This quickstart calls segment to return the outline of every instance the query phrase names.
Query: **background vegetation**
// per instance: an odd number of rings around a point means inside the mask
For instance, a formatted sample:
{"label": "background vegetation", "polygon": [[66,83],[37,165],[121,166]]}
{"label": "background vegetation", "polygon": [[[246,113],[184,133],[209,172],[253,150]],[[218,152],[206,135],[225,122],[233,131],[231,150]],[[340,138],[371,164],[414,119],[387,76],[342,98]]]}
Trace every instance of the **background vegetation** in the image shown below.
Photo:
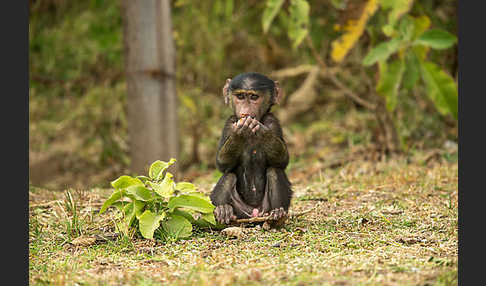
{"label": "background vegetation", "polygon": [[[354,146],[387,150],[389,137],[383,123],[396,129],[399,150],[406,153],[443,146],[457,141],[457,120],[449,113],[445,112],[428,96],[431,92],[422,80],[395,90],[394,109],[388,109],[389,118],[380,119],[377,112],[352,99],[351,94],[371,104],[380,103],[385,97],[376,95],[380,81],[380,64],[365,66],[362,61],[370,51],[381,43],[394,38],[386,35],[383,28],[393,22],[393,7],[380,7],[377,1],[308,1],[308,16],[292,16],[293,4],[306,1],[179,1],[173,1],[173,33],[176,45],[177,92],[180,102],[181,153],[178,159],[184,178],[189,179],[214,170],[214,157],[224,118],[231,113],[223,104],[221,89],[225,79],[246,71],[258,71],[279,80],[286,94],[282,104],[274,109],[284,122],[284,132],[292,155],[290,169],[301,164],[309,164],[317,160],[328,163],[340,152],[348,151]],[[31,184],[59,189],[69,187],[108,186],[109,180],[126,171],[129,162],[126,109],[126,90],[120,1],[114,0],[72,1],[39,0],[30,2],[29,38],[30,42],[29,149]],[[412,19],[429,18],[431,29],[440,29],[456,35],[456,1],[387,1],[398,5],[395,13],[397,32],[400,21],[408,17]],[[427,59],[452,78],[457,79],[457,45],[445,49],[427,49]],[[363,31],[340,62],[336,62],[333,48],[342,36],[360,25]],[[364,24],[358,22],[371,2],[376,2],[377,7]],[[282,3],[269,24],[268,6],[273,3]],[[391,62],[412,53],[397,50],[387,61]],[[305,28],[304,37],[292,25],[292,21]]]}

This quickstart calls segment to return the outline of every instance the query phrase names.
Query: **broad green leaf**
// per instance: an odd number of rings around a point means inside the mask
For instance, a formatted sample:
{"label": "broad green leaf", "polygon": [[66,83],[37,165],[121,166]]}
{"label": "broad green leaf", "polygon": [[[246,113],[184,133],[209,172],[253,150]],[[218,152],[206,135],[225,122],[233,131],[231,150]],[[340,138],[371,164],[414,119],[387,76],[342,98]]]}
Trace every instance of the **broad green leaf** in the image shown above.
{"label": "broad green leaf", "polygon": [[216,224],[215,218],[213,213],[205,213],[204,215],[203,213],[201,218],[209,223],[213,225],[217,225]]}
{"label": "broad green leaf", "polygon": [[169,162],[162,161],[158,160],[151,164],[150,168],[149,169],[149,177],[155,180],[159,180],[162,179],[163,173],[166,169],[176,162],[176,159],[172,158],[171,158]]}
{"label": "broad green leaf", "polygon": [[414,88],[417,82],[420,77],[420,65],[419,61],[417,57],[413,51],[411,51],[407,53],[406,58],[406,70],[404,76],[403,82],[403,86],[407,89],[410,90]]}
{"label": "broad green leaf", "polygon": [[195,196],[202,199],[207,201],[207,202],[211,203],[209,196],[208,196],[203,193],[196,191],[192,191],[184,194],[187,194],[185,195]]}
{"label": "broad green leaf", "polygon": [[187,182],[180,182],[175,185],[175,190],[182,191],[182,192],[191,191],[195,191],[196,189],[195,185],[191,183]]}
{"label": "broad green leaf", "polygon": [[194,225],[196,225],[202,228],[213,227],[217,224],[216,223],[213,213],[203,213],[197,212],[193,210],[185,210],[175,209],[172,213],[172,214],[179,215],[184,217]]}
{"label": "broad green leaf", "polygon": [[169,198],[173,195],[174,191],[174,186],[173,175],[169,172],[167,172],[165,176],[163,181],[161,183],[157,183],[149,182],[149,184],[153,189],[156,193],[164,198]]}
{"label": "broad green leaf", "polygon": [[384,62],[380,62],[380,78],[376,89],[378,94],[385,97],[386,101],[386,106],[389,111],[393,111],[395,108],[397,103],[398,93],[401,82],[405,68],[404,62],[401,60],[396,60],[388,64]]}
{"label": "broad green leaf", "polygon": [[141,216],[143,208],[145,207],[146,203],[138,201],[135,201],[135,205],[133,206],[135,206],[134,211],[137,218]]}
{"label": "broad green leaf", "polygon": [[421,36],[417,38],[414,44],[418,44],[428,46],[435,49],[446,49],[450,47],[456,43],[457,39],[455,36],[444,30],[436,29],[432,29],[424,32]]}
{"label": "broad green leaf", "polygon": [[158,214],[154,213],[149,210],[146,210],[140,215],[139,220],[139,229],[141,233],[144,238],[152,239],[153,237],[154,232],[160,225],[160,221],[164,219],[165,217],[165,212]]}
{"label": "broad green leaf", "polygon": [[199,218],[193,222],[193,225],[195,225],[199,227],[200,228],[207,228],[215,226],[211,224],[205,220],[201,217]]}
{"label": "broad green leaf", "polygon": [[185,218],[189,221],[191,222],[191,224],[196,222],[196,221],[192,214],[195,212],[190,210],[185,210],[175,209],[170,213],[173,215],[177,215],[181,216]]}
{"label": "broad green leaf", "polygon": [[144,186],[136,185],[135,186],[131,186],[126,188],[126,194],[129,195],[133,196],[136,200],[144,201],[148,201],[152,199],[153,199],[153,197],[151,191]]}
{"label": "broad green leaf", "polygon": [[130,186],[139,185],[144,186],[143,182],[140,179],[129,176],[124,175],[115,180],[111,182],[111,185],[117,190],[125,189],[126,188]]}
{"label": "broad green leaf", "polygon": [[150,180],[150,178],[146,176],[140,175],[135,177],[140,180],[144,183],[145,183]]}
{"label": "broad green leaf", "polygon": [[400,38],[394,38],[389,41],[380,43],[375,47],[367,54],[363,60],[363,65],[368,66],[375,64],[377,62],[381,61],[385,61],[387,60],[389,56],[398,51],[398,50],[401,46],[402,42]]}
{"label": "broad green leaf", "polygon": [[427,88],[427,95],[434,103],[436,107],[441,114],[451,114],[457,121],[458,111],[458,95],[457,86],[452,77],[439,68],[437,65],[431,62],[421,62],[421,74]]}
{"label": "broad green leaf", "polygon": [[170,235],[173,237],[178,238],[185,238],[191,236],[192,232],[192,225],[189,220],[188,220],[182,216],[177,215],[173,214],[169,214],[168,220],[162,222],[162,226],[165,231]]}
{"label": "broad green leaf", "polygon": [[131,202],[121,201],[117,201],[113,203],[110,205],[116,207],[119,211],[123,212],[125,206],[129,204],[131,204]]}
{"label": "broad green leaf", "polygon": [[289,16],[288,37],[292,40],[293,44],[292,45],[294,49],[298,47],[308,34],[309,16],[310,6],[306,0],[291,0],[289,11]]}
{"label": "broad green leaf", "polygon": [[140,201],[133,201],[125,206],[123,210],[123,211],[125,215],[125,222],[129,228],[129,225],[130,227],[134,219],[137,215],[139,216],[141,215],[141,211],[145,205],[145,203]]}
{"label": "broad green leaf", "polygon": [[158,194],[162,196],[161,194],[165,193],[163,192],[163,188],[161,184],[162,183],[157,183],[149,181],[150,182],[147,182],[150,187]]}
{"label": "broad green leaf", "polygon": [[120,190],[118,191],[114,191],[111,195],[104,203],[101,208],[99,212],[99,214],[101,214],[106,211],[106,209],[110,206],[116,201],[120,199],[125,195],[125,191],[124,190]]}
{"label": "broad green leaf", "polygon": [[263,30],[266,34],[268,30],[275,17],[278,13],[281,8],[283,3],[284,3],[284,0],[267,0],[265,10],[263,11],[262,22]]}
{"label": "broad green leaf", "polygon": [[170,198],[168,204],[170,211],[174,210],[174,209],[179,207],[194,210],[203,213],[212,213],[215,207],[211,203],[206,200],[201,198],[198,196],[189,195],[185,194],[187,195],[182,195],[175,197]]}

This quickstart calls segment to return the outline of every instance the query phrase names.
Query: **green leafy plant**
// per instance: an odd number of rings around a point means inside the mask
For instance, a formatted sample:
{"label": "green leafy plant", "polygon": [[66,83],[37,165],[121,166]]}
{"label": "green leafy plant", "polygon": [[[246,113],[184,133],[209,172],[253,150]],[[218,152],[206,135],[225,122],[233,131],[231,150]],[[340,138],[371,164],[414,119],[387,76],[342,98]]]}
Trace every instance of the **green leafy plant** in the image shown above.
{"label": "green leafy plant", "polygon": [[65,197],[64,202],[64,207],[68,213],[65,213],[67,218],[64,222],[66,226],[66,233],[71,237],[76,237],[82,235],[82,227],[76,202],[75,201],[69,189],[64,193]]}
{"label": "green leafy plant", "polygon": [[[334,22],[334,29],[342,31],[341,35],[332,41],[328,56],[321,56],[312,41],[322,41],[313,37],[319,28],[310,33],[309,16],[309,3],[305,0],[266,0],[262,18],[263,32],[267,33],[274,19],[279,16],[280,24],[286,28],[295,50],[305,37],[315,59],[323,71],[322,76],[330,78],[340,89],[346,86],[332,73],[326,73],[327,67],[325,59],[329,58],[336,64],[341,64],[346,58],[346,70],[354,64],[354,60],[347,56],[354,46],[359,46],[361,36],[368,32],[371,45],[369,50],[357,64],[361,64],[361,69],[373,66],[378,68],[378,81],[374,86],[375,91],[369,95],[373,102],[368,102],[352,92],[352,88],[345,93],[362,105],[374,111],[384,138],[383,143],[385,148],[393,151],[402,149],[406,144],[398,130],[398,118],[403,116],[403,111],[407,111],[410,101],[414,101],[416,95],[421,94],[427,97],[441,115],[450,116],[457,120],[458,112],[458,92],[455,80],[441,67],[428,58],[430,49],[441,50],[451,48],[457,41],[457,37],[443,29],[431,28],[431,19],[424,14],[422,2],[410,0],[381,0],[347,1],[335,0],[331,1],[332,6],[342,14],[341,19],[350,18],[341,24]],[[336,73],[345,78],[342,67],[335,67]],[[375,43],[377,34],[387,39]],[[404,100],[399,99],[399,95],[414,95]],[[404,104],[399,112],[394,112],[399,104]],[[324,26],[316,21],[314,27]],[[371,79],[367,78],[365,82],[370,85]],[[412,10],[416,4],[418,11]],[[288,7],[287,11],[281,7]],[[358,54],[363,49],[358,49]]]}
{"label": "green leafy plant", "polygon": [[458,91],[454,79],[436,64],[426,59],[429,48],[436,49],[446,49],[451,47],[457,42],[457,38],[445,30],[437,29],[429,29],[430,19],[426,16],[414,17],[406,14],[398,20],[399,16],[409,10],[412,1],[397,1],[393,2],[382,1],[388,5],[382,5],[382,9],[389,9],[389,21],[382,29],[384,33],[390,39],[380,43],[371,49],[362,61],[364,66],[379,65],[380,77],[376,89],[377,93],[385,98],[387,110],[392,111],[396,108],[398,94],[401,89],[412,90],[421,78],[426,88],[426,94],[434,104],[439,112],[444,115],[451,114],[456,120],[458,113]]}
{"label": "green leafy plant", "polygon": [[[310,6],[306,0],[291,0],[288,10],[287,33],[293,44],[292,46],[294,50],[299,46],[308,34],[309,18]],[[281,9],[285,1],[283,0],[267,0],[265,9],[263,12],[262,21],[262,25],[264,33],[267,33],[269,29],[272,22],[277,15]]]}
{"label": "green leafy plant", "polygon": [[[367,21],[375,12],[379,6],[382,12],[387,14],[387,22],[381,26],[381,30],[389,39],[374,46],[363,59],[362,64],[367,67],[378,63],[380,73],[380,77],[376,87],[377,93],[385,98],[387,110],[391,112],[396,108],[399,91],[403,88],[412,90],[421,78],[426,88],[426,94],[434,104],[439,112],[444,115],[450,114],[457,120],[458,108],[458,92],[455,80],[437,65],[427,59],[428,49],[446,49],[451,47],[457,42],[457,38],[445,30],[437,29],[430,29],[430,19],[426,16],[412,17],[408,13],[414,4],[414,0],[368,0],[357,23],[349,27],[343,37],[333,43],[332,58],[338,63],[356,43],[358,38],[362,35]],[[309,4],[304,0],[290,0],[288,12],[288,35],[295,49],[308,34],[309,10]],[[267,0],[262,19],[263,30],[266,34],[272,22],[282,8],[285,1],[281,0]],[[335,0],[333,6],[341,6],[341,2]]]}
{"label": "green leafy plant", "polygon": [[124,175],[111,182],[114,190],[110,197],[106,200],[99,212],[101,214],[106,211],[108,207],[113,206],[117,208],[121,214],[117,223],[119,230],[126,235],[133,234],[138,229],[141,235],[145,238],[151,239],[155,237],[161,239],[171,238],[175,239],[191,237],[193,225],[200,227],[218,227],[213,214],[214,206],[207,196],[197,191],[194,184],[187,182],[175,182],[171,173],[166,171],[177,160],[173,158],[168,162],[157,160],[149,168],[148,176],[139,176],[133,177]]}

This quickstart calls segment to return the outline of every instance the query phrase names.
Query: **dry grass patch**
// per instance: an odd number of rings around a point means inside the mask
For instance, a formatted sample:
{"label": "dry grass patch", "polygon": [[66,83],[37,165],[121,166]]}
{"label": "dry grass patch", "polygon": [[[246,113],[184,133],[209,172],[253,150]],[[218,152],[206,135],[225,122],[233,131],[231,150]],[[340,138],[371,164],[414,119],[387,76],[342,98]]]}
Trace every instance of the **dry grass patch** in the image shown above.
{"label": "dry grass patch", "polygon": [[[132,240],[114,235],[113,215],[110,211],[100,216],[96,213],[111,190],[95,189],[82,192],[71,190],[78,212],[78,232],[70,232],[73,214],[66,207],[64,193],[32,188],[30,194],[29,249],[29,281],[33,285],[157,285],[161,283],[175,285],[392,285],[457,285],[457,175],[458,167],[457,162],[398,157],[377,162],[353,161],[335,169],[324,169],[305,179],[294,179],[299,176],[298,171],[291,173],[295,192],[291,210],[301,211],[319,204],[315,211],[289,221],[283,229],[266,231],[258,226],[248,228],[244,236],[239,239],[228,238],[218,231],[196,231],[191,239],[164,243],[136,238]],[[73,240],[80,236],[97,238],[89,245],[73,245]],[[204,192],[209,192],[214,182],[210,179],[198,184]]]}

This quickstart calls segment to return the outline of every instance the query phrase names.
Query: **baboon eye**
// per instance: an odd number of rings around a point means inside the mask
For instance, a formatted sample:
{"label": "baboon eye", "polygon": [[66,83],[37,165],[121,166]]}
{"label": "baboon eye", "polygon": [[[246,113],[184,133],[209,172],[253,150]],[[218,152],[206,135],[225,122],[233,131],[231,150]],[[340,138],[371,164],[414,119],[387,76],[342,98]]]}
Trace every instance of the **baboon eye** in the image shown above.
{"label": "baboon eye", "polygon": [[240,100],[244,99],[245,96],[243,95],[245,94],[239,93],[235,95],[237,96],[236,97]]}
{"label": "baboon eye", "polygon": [[250,98],[252,98],[250,99],[254,101],[258,100],[259,96],[254,94],[253,95],[252,94]]}

